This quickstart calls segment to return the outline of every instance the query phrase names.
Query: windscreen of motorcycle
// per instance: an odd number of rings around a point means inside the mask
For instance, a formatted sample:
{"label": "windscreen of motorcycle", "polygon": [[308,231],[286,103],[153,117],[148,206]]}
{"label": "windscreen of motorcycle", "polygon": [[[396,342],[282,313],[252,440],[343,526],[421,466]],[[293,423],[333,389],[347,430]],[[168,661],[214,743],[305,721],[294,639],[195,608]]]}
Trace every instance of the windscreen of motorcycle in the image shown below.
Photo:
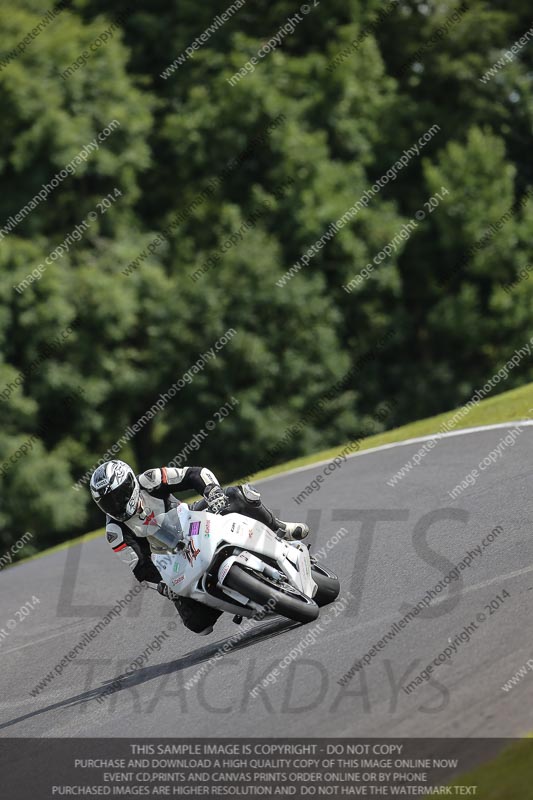
{"label": "windscreen of motorcycle", "polygon": [[165,546],[169,550],[173,550],[183,538],[184,534],[179,512],[177,508],[173,508],[166,512],[158,515],[154,519],[155,526],[150,530],[150,536],[155,538]]}

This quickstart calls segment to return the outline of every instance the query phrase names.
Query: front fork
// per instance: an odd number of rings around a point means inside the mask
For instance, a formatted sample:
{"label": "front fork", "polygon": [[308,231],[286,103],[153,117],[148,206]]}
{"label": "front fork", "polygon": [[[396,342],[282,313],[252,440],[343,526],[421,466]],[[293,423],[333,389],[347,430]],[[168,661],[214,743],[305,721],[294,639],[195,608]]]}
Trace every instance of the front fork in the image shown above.
{"label": "front fork", "polygon": [[270,579],[278,581],[285,577],[279,570],[266,563],[251,553],[243,550],[224,559],[218,569],[218,573],[217,588],[225,594],[238,602],[249,606],[258,612],[264,610],[261,605],[256,603],[249,598],[234,590],[226,586],[224,582],[230,570],[234,564],[242,564],[243,566],[263,574]]}
{"label": "front fork", "polygon": [[232,566],[237,563],[254,570],[254,571],[263,573],[267,577],[274,580],[279,580],[285,577],[279,570],[266,563],[256,556],[249,552],[243,550],[237,554],[233,554],[225,559],[221,564],[218,570],[218,576],[217,587],[225,591],[224,582]]}

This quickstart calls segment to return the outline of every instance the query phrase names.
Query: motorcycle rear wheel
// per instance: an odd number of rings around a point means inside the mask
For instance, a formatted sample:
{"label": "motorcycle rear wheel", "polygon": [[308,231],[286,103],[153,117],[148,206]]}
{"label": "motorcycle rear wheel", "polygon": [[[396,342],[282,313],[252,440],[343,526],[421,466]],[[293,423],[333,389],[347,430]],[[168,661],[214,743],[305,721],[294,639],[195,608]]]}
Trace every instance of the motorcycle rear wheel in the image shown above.
{"label": "motorcycle rear wheel", "polygon": [[327,605],[335,601],[340,592],[340,582],[337,576],[328,570],[315,564],[311,569],[311,573],[313,580],[317,583],[318,589],[313,599],[319,607]]}

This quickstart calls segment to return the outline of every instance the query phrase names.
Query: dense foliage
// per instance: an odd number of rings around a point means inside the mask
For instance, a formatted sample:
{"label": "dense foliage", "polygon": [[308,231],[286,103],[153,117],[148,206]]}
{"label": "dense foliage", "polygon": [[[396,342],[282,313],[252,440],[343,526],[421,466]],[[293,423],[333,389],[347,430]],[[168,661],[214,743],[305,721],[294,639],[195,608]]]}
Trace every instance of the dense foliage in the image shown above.
{"label": "dense foliage", "polygon": [[[107,4],[99,0],[76,0],[47,17],[38,0],[1,1],[0,129],[0,409],[0,539],[5,549],[26,530],[38,532],[32,546],[39,548],[99,524],[86,489],[73,486],[176,381],[181,388],[117,450],[138,469],[172,460],[197,433],[203,441],[189,461],[210,465],[224,481],[253,472],[257,465],[309,452],[358,436],[381,404],[392,403],[383,423],[388,427],[461,404],[530,338],[533,164],[531,160],[533,40],[522,46],[484,81],[480,79],[532,25],[526,0],[452,1],[310,0],[306,14],[286,0],[238,0],[224,22],[227,0],[205,3],[181,0]],[[281,278],[366,192],[369,199],[284,282]],[[436,133],[370,197],[369,189],[434,126]],[[530,359],[524,359],[500,389],[533,379]],[[246,70],[263,45],[283,29],[278,45]],[[201,358],[230,328],[236,331],[213,357]],[[343,288],[369,265],[368,276],[350,291]],[[232,398],[229,415],[220,422],[216,412]],[[407,225],[421,209],[426,217]],[[199,434],[214,419],[209,435]]]}

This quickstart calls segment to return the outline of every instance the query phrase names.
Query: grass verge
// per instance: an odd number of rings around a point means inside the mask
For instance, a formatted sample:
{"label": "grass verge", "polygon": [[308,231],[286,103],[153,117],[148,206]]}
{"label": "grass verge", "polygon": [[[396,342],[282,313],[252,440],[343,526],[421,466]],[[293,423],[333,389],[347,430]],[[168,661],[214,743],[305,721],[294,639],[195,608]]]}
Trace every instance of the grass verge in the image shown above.
{"label": "grass verge", "polygon": [[[533,383],[482,401],[475,407],[455,426],[454,430],[526,419],[533,415],[529,412],[533,406]],[[436,416],[413,422],[392,430],[366,438],[360,442],[359,452],[386,444],[433,434],[437,432],[442,423],[449,421],[457,409]],[[281,473],[288,470],[330,459],[337,455],[342,450],[344,445],[340,445],[320,452],[301,457],[263,471],[253,476],[254,481]]]}
{"label": "grass verge", "polygon": [[[498,756],[490,762],[479,767],[453,781],[449,786],[475,786],[477,790],[474,796],[480,800],[526,800],[533,796],[533,743],[530,736],[508,747]],[[443,797],[438,792],[426,796],[432,798]]]}

